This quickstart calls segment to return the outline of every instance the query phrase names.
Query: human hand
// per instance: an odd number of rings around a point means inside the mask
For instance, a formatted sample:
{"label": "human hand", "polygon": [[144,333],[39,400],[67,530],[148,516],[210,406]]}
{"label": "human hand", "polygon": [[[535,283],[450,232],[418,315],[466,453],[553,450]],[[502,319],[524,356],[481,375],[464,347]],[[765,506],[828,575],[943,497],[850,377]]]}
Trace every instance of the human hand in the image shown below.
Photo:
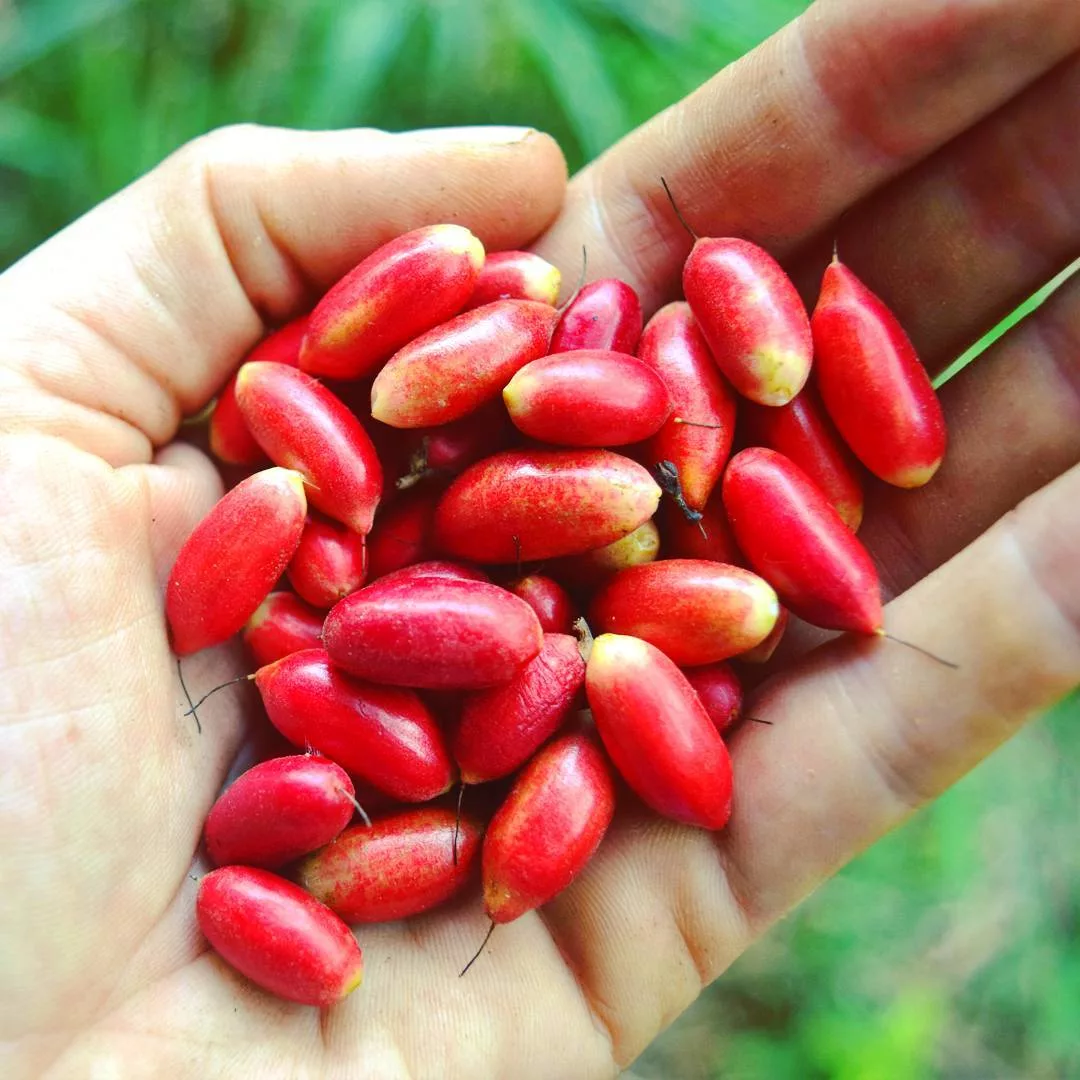
{"label": "human hand", "polygon": [[[448,935],[438,927],[386,928],[363,936],[369,985],[390,1014],[362,1016],[363,1035],[346,1014],[292,1008],[253,988],[208,953],[195,925],[193,864],[207,812],[250,729],[237,693],[202,709],[201,736],[190,718],[164,632],[162,589],[181,543],[223,490],[215,466],[195,447],[174,441],[181,417],[198,412],[265,329],[298,313],[370,250],[420,223],[460,220],[493,249],[526,245],[552,221],[564,197],[566,164],[550,138],[520,129],[453,130],[404,136],[362,131],[314,134],[232,127],[197,141],[0,276],[0,822],[0,872],[5,921],[0,937],[0,1074],[9,1077],[119,1075],[354,1076],[361,1061],[373,1076],[402,1076],[403,1063],[439,1057],[432,1043],[416,1044],[406,1030],[429,968],[454,974],[475,942],[475,919],[463,912],[441,958],[427,950]],[[239,651],[225,646],[184,660],[187,684],[204,689],[246,669]],[[494,1010],[494,988],[471,1005],[478,1019]]]}
{"label": "human hand", "polygon": [[[885,628],[961,665],[953,672],[894,645],[847,640],[809,656],[806,649],[828,635],[801,626],[782,643],[784,674],[761,688],[750,708],[775,726],[748,725],[734,738],[735,808],[731,825],[716,837],[608,841],[582,886],[554,904],[546,917],[579,968],[625,1062],[645,1048],[653,1025],[671,1020],[718,975],[755,939],[847,861],[937,795],[1080,681],[1080,571],[1075,555],[1080,523],[1080,278],[1072,278],[1048,303],[941,390],[951,441],[941,471],[918,493],[874,486],[860,533],[880,569],[888,596]],[[782,260],[812,305],[835,239],[842,259],[895,310],[933,375],[1080,253],[1080,150],[1072,137],[1080,95],[1080,10],[1067,3],[817,3],[794,25],[629,137],[572,180],[566,211],[538,249],[565,264],[586,243],[592,276],[617,275],[638,287],[648,311],[673,297],[690,243],[659,183],[666,178],[686,219],[703,236],[742,236],[763,244]],[[648,900],[617,906],[634,880],[651,882]],[[666,958],[665,968],[643,979],[641,958]],[[601,935],[622,949],[593,947]]]}
{"label": "human hand", "polygon": [[[880,496],[868,512],[866,534],[899,592],[964,546],[1042,481],[1065,475],[952,562],[889,605],[889,627],[962,663],[957,674],[890,646],[844,643],[809,657],[764,691],[754,713],[776,723],[743,732],[733,743],[738,801],[730,828],[714,835],[626,813],[582,879],[543,912],[502,928],[464,982],[456,974],[487,926],[472,897],[434,916],[364,931],[366,985],[330,1013],[288,1006],[256,991],[205,950],[194,926],[190,868],[202,821],[245,731],[235,696],[208,704],[201,738],[186,719],[162,625],[159,588],[179,543],[220,491],[214,469],[191,448],[169,446],[179,415],[197,411],[260,333],[262,319],[284,320],[384,237],[426,220],[462,220],[493,247],[522,245],[549,221],[562,194],[559,156],[542,136],[464,155],[378,134],[299,136],[236,130],[205,141],[104,206],[0,279],[2,366],[0,477],[6,508],[0,548],[0,713],[3,717],[2,872],[8,915],[1,972],[9,1075],[222,1075],[584,1077],[612,1075],[758,935],[824,878],[1080,680],[1080,572],[1068,559],[1079,477],[1066,472],[1080,454],[1074,399],[1060,396],[1068,349],[1055,344],[1080,325],[1080,297],[1073,287],[944,393],[954,444],[934,485],[914,496]],[[845,216],[839,237],[846,259],[892,302],[931,365],[1074,254],[1080,212],[1068,216],[1076,63],[1008,102],[1080,46],[1080,16],[1070,2],[926,3],[886,12],[848,1],[826,4],[574,180],[570,205],[541,246],[571,267],[584,240],[594,275],[613,271],[638,285],[650,310],[673,285],[686,245],[655,188],[662,171],[701,232],[746,234],[814,273],[813,238],[850,205],[920,160],[916,170]],[[242,670],[238,655],[217,649],[185,664],[192,683],[206,687]],[[896,266],[897,236],[917,238],[924,260],[910,280]],[[1020,134],[1043,173],[1012,167]],[[991,235],[981,224],[998,203],[1014,207]],[[1013,248],[999,239],[1004,228],[1041,242]],[[1005,416],[1016,437],[986,440]],[[828,106],[810,72],[830,74]]]}

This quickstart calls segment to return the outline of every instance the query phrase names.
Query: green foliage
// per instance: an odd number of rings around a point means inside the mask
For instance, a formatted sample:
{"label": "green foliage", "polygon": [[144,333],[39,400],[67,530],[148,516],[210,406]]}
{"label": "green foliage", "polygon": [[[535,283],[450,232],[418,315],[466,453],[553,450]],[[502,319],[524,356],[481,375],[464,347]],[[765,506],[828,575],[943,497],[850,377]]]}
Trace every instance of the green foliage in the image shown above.
{"label": "green foliage", "polygon": [[[187,0],[0,0],[0,268],[200,132],[241,120],[311,127],[370,125],[392,129],[464,123],[533,123],[558,137],[575,168],[751,47],[806,5],[802,0]],[[1016,739],[937,803],[840,874],[749,953],[635,1067],[635,1075],[670,1080],[920,1080],[932,1078],[1037,1080],[1080,1075],[1080,1043],[1075,1034],[1080,984],[1080,866],[1075,858],[1080,799],[1074,764],[1080,757],[1080,706],[1076,699]]]}
{"label": "green foliage", "polygon": [[218,125],[241,121],[305,127],[374,126],[394,130],[451,124],[505,123],[540,125],[560,140],[574,169],[734,59],[804,7],[804,0],[482,0],[196,0],[165,4],[142,0],[23,0],[0,8],[0,268],[151,166],[185,141]]}
{"label": "green foliage", "polygon": [[[1076,1020],[1080,989],[1080,868],[1075,857],[1080,798],[1074,765],[1080,755],[1080,694],[1075,694],[1044,719],[1022,733],[940,799],[824,885],[790,918],[745,955],[634,1067],[639,1080],[956,1080],[1037,1080],[1080,1075],[1080,1049]],[[682,1054],[688,1045],[694,1047],[692,1066]]]}

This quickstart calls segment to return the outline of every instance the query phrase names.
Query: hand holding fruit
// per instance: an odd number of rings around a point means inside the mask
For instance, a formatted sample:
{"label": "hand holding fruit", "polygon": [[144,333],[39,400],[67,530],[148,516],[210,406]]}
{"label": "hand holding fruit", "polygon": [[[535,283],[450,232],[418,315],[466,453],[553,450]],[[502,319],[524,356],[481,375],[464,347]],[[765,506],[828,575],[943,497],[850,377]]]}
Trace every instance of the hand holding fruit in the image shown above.
{"label": "hand holding fruit", "polygon": [[[799,659],[799,635],[789,634],[787,668],[754,699],[752,724],[732,737],[735,813],[719,834],[670,823],[623,804],[589,868],[544,910],[499,927],[481,963],[456,979],[488,925],[473,895],[412,922],[364,929],[365,985],[325,1016],[258,992],[210,952],[196,932],[192,861],[207,813],[246,735],[245,694],[234,690],[202,709],[203,735],[190,723],[164,631],[162,589],[182,542],[221,494],[215,470],[194,448],[171,443],[180,417],[198,412],[269,325],[294,318],[388,237],[441,221],[462,222],[492,251],[525,248],[557,215],[563,168],[554,145],[539,135],[453,141],[364,133],[297,135],[238,128],[196,144],[0,277],[5,391],[0,403],[0,477],[6,508],[0,531],[0,689],[5,777],[0,834],[6,917],[1,993],[11,1075],[80,1075],[138,1064],[159,1075],[269,1074],[285,1065],[327,1075],[339,1062],[362,1063],[375,1075],[610,1076],[774,921],[831,872],[942,789],[1080,679],[1080,575],[1070,547],[1079,531],[1080,439],[1059,372],[1076,361],[1052,349],[1080,324],[1080,296],[1074,283],[942,392],[951,447],[933,483],[915,494],[870,485],[860,536],[886,575],[888,628],[961,664],[954,672],[887,644],[848,639]],[[1080,15],[1068,2],[878,6],[839,1],[822,5],[679,108],[680,123],[648,124],[572,183],[567,205],[537,250],[567,270],[585,241],[593,273],[631,282],[649,315],[676,293],[689,244],[656,183],[663,172],[698,233],[761,242],[799,282],[820,278],[838,215],[840,256],[890,304],[931,371],[1076,252],[1080,213],[1048,224],[1043,182],[1068,187],[1079,165],[1065,133]],[[231,646],[196,653],[183,663],[189,684],[202,689],[252,668]],[[1010,168],[1014,131],[1032,117],[1054,155],[1029,152],[1052,176]],[[988,205],[1012,206],[1007,227],[1027,247],[981,231]],[[965,187],[960,219],[932,212],[952,184]],[[897,271],[898,251],[918,262],[919,274]],[[961,240],[973,257],[962,263],[949,256]],[[1003,414],[1019,434],[997,437]],[[991,192],[974,178],[1001,177]]]}

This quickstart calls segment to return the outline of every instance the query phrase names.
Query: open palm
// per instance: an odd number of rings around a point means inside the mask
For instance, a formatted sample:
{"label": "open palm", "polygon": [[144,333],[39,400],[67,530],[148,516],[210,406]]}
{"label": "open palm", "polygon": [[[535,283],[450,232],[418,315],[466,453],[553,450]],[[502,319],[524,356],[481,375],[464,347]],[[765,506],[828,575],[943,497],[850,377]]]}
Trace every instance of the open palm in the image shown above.
{"label": "open palm", "polygon": [[[194,924],[192,869],[203,819],[247,733],[238,691],[207,705],[200,736],[184,711],[162,621],[161,586],[181,541],[221,491],[215,468],[194,448],[170,444],[181,416],[198,411],[268,324],[291,316],[382,240],[424,222],[460,220],[494,249],[530,243],[568,267],[584,241],[593,275],[614,273],[636,284],[650,310],[674,291],[688,243],[662,199],[657,177],[665,175],[701,233],[742,235],[769,245],[811,289],[836,229],[845,260],[894,306],[934,370],[1071,258],[1079,247],[1080,8],[1071,0],[920,0],[902,5],[825,0],[762,48],[623,142],[573,181],[562,210],[564,165],[552,142],[534,133],[392,136],[377,132],[307,134],[233,128],[195,143],[0,277],[0,896],[0,1022],[5,1076],[223,1076],[584,1078],[613,1076],[759,935],[844,862],[938,793],[1080,680],[1080,564],[1071,551],[1080,532],[1080,288],[1074,283],[943,391],[953,444],[940,475],[924,493],[873,493],[863,531],[896,598],[886,610],[889,629],[960,662],[954,672],[894,646],[841,641],[809,653],[762,689],[753,711],[773,726],[751,725],[733,740],[738,799],[730,827],[716,836],[625,811],[582,879],[545,910],[501,929],[465,981],[456,974],[487,926],[475,895],[444,912],[362,932],[366,984],[333,1011],[290,1006],[259,992],[207,952]],[[242,670],[238,654],[219,648],[186,663],[188,681],[201,689]]]}

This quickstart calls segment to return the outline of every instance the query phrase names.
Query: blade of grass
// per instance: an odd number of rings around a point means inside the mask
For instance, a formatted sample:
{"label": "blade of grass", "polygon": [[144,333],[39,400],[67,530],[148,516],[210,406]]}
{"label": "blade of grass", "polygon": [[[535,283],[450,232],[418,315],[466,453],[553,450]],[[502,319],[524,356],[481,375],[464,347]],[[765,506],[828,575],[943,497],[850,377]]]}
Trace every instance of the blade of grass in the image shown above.
{"label": "blade of grass", "polygon": [[1080,273],[1080,257],[1067,266],[963,353],[934,380],[934,387],[938,388],[943,385],[975,360],[1007,333],[1040,307],[1060,288],[1073,277]]}

